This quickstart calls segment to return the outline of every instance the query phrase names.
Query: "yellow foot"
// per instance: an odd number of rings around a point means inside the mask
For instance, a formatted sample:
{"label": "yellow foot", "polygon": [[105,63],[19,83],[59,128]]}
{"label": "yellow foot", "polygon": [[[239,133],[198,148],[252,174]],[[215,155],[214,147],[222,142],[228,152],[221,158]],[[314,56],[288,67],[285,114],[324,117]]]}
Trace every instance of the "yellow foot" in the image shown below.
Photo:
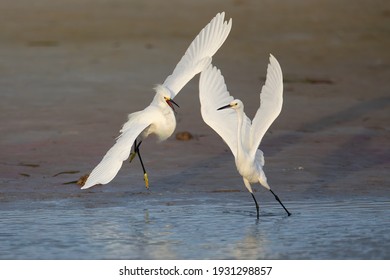
{"label": "yellow foot", "polygon": [[144,173],[144,177],[145,185],[146,189],[149,189],[149,183],[147,173]]}
{"label": "yellow foot", "polygon": [[130,161],[130,164],[135,157],[136,155],[136,152],[131,152],[130,157],[129,163]]}

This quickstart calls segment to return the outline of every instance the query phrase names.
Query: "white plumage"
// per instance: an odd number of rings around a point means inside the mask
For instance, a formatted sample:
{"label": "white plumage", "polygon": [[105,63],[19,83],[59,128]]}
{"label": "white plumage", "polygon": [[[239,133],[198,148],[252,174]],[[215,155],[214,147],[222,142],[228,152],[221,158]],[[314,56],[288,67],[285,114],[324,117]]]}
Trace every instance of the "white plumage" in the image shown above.
{"label": "white plumage", "polygon": [[[176,126],[176,121],[173,109],[173,104],[177,105],[172,99],[176,96],[183,87],[197,74],[202,71],[211,63],[212,57],[225,41],[231,29],[232,23],[231,18],[228,22],[224,20],[225,13],[223,12],[216,15],[210,22],[197,36],[192,42],[170,76],[168,76],[162,85],[158,85],[155,89],[156,93],[151,104],[143,110],[129,115],[128,120],[123,126],[120,131],[121,133],[113,147],[108,151],[101,161],[93,170],[89,176],[82,189],[86,189],[98,184],[107,184],[115,177],[122,165],[123,161],[129,158],[130,152],[134,142],[138,136],[141,141],[151,134],[155,134],[160,141],[167,139],[173,133]],[[146,171],[144,177],[146,186],[148,187]]]}
{"label": "white plumage", "polygon": [[[234,155],[237,169],[243,179],[245,185],[255,201],[257,210],[259,216],[258,205],[253,193],[250,183],[259,183],[272,192],[276,198],[287,212],[290,216],[290,214],[271,189],[263,170],[264,162],[263,152],[258,148],[264,135],[270,126],[280,113],[282,108],[283,98],[283,77],[279,62],[270,54],[270,62],[267,69],[267,75],[265,84],[262,88],[260,95],[260,106],[252,122],[246,115],[244,111],[244,106],[241,101],[232,97],[228,91],[223,77],[219,69],[211,65],[201,73],[199,85],[201,109],[201,113],[205,122],[218,133],[227,144]],[[230,108],[235,110],[221,110]]]}

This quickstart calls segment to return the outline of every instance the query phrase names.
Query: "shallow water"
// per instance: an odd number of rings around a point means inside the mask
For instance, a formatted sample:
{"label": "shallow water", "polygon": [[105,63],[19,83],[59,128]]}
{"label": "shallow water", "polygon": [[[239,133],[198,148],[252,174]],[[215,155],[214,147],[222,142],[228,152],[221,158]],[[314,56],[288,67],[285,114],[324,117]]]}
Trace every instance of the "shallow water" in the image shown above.
{"label": "shallow water", "polygon": [[115,194],[102,194],[109,198],[106,203],[95,194],[79,198],[51,199],[40,201],[29,200],[19,201],[11,207],[7,208],[7,203],[3,204],[0,223],[0,259],[390,259],[390,201],[386,198],[359,198],[332,200],[327,201],[321,200],[285,201],[286,205],[293,214],[289,218],[276,201],[262,202],[260,220],[256,220],[254,206],[247,193],[211,193],[188,196],[181,194],[146,194],[120,195],[109,201]]}

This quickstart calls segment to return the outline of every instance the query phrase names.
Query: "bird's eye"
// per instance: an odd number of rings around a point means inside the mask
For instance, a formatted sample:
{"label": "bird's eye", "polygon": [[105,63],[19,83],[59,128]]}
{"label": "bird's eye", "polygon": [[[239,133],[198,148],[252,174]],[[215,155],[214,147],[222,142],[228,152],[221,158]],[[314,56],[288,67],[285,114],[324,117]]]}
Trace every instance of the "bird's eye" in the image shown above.
{"label": "bird's eye", "polygon": [[238,104],[239,103],[235,103],[234,106],[237,106]]}

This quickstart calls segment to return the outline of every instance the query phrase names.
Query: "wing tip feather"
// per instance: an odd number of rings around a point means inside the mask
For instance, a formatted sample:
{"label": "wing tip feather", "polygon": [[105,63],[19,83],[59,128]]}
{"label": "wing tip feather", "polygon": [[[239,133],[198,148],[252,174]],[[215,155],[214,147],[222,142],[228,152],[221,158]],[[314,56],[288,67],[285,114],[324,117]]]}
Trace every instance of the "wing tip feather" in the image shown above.
{"label": "wing tip feather", "polygon": [[[276,58],[270,52],[269,60],[268,69],[272,69],[272,73],[274,73],[278,76],[282,77],[282,70],[280,64]],[[268,73],[268,70],[267,71]]]}

